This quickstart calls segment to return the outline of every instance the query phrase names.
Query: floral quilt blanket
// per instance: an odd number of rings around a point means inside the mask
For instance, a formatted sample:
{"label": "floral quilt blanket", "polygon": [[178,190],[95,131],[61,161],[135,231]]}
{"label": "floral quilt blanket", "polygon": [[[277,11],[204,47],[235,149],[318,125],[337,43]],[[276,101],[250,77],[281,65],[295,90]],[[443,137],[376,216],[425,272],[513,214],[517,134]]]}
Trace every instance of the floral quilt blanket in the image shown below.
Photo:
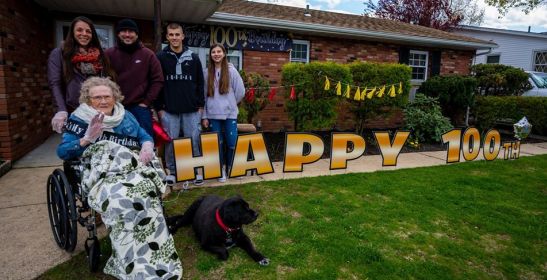
{"label": "floral quilt blanket", "polygon": [[89,205],[96,211],[101,214],[102,219],[108,230],[112,245],[112,255],[104,268],[104,272],[120,279],[182,279],[182,266],[175,248],[173,239],[168,231],[160,199],[166,187],[162,180],[165,174],[156,157],[149,166],[141,164],[138,153],[111,141],[100,141],[87,148],[82,157],[84,164],[82,183],[83,192],[87,193]]}

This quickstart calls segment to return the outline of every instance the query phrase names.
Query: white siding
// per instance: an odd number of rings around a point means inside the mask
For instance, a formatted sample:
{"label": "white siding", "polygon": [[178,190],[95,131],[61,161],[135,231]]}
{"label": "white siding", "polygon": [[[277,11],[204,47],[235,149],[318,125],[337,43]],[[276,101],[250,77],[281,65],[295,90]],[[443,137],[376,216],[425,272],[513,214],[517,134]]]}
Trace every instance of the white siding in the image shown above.
{"label": "white siding", "polygon": [[[489,55],[500,54],[500,64],[508,65],[520,68],[524,70],[533,70],[533,59],[534,51],[543,50],[547,50],[547,38],[538,38],[508,34],[495,33],[486,31],[464,30],[458,30],[453,32],[455,33],[487,41],[493,41],[500,46],[491,50],[493,51]],[[474,64],[486,63],[486,55],[480,55],[475,58]],[[485,49],[477,52],[478,53],[484,53]]]}

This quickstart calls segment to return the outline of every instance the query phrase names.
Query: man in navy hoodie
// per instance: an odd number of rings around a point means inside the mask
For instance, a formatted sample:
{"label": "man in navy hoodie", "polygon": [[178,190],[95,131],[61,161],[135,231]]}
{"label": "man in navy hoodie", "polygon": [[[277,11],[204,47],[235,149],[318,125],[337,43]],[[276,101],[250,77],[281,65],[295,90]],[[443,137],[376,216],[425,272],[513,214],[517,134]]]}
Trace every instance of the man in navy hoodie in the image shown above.
{"label": "man in navy hoodie", "polygon": [[122,102],[125,108],[135,116],[140,125],[149,135],[153,136],[151,108],[159,93],[162,87],[163,81],[163,76],[160,64],[153,51],[143,46],[139,38],[139,29],[136,23],[130,19],[123,19],[117,24],[116,28],[117,36],[117,45],[106,50],[105,54],[109,59],[111,64],[117,75],[117,80],[124,98]]}
{"label": "man in navy hoodie", "polygon": [[[163,126],[172,139],[178,138],[182,127],[184,137],[191,137],[193,150],[194,155],[199,155],[199,136],[201,132],[201,115],[204,105],[204,82],[202,66],[198,56],[183,45],[184,35],[182,26],[176,23],[172,23],[167,26],[166,35],[169,45],[157,54],[164,76],[164,86],[155,104],[158,114]],[[173,144],[169,143],[165,149],[165,158],[170,174],[166,179],[168,183],[172,183],[176,182],[175,171],[175,161],[174,157]],[[194,182],[195,185],[203,185],[203,177],[199,171]],[[188,182],[183,182],[183,188],[188,188]]]}

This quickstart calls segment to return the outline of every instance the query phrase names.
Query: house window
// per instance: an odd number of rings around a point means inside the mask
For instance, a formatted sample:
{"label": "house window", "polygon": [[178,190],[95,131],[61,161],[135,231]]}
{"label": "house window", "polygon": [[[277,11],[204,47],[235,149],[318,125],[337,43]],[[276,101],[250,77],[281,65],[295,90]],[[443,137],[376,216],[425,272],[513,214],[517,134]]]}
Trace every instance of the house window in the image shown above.
{"label": "house window", "polygon": [[500,55],[498,54],[494,55],[488,55],[486,61],[487,64],[499,64],[500,62]]}
{"label": "house window", "polygon": [[[100,42],[103,49],[109,48],[114,46],[114,42],[115,42],[114,38],[113,27],[110,25],[104,25],[94,24]],[[65,21],[56,21],[56,47],[60,47],[62,43],[66,37],[69,31],[71,22]]]}
{"label": "house window", "polygon": [[309,61],[309,45],[310,45],[309,41],[301,40],[293,40],[292,43],[292,49],[290,52],[290,60],[291,62],[295,62],[308,63]]}
{"label": "house window", "polygon": [[412,69],[412,80],[418,81],[422,81],[426,80],[427,76],[428,54],[428,52],[420,51],[410,50],[409,55],[409,65]]}
{"label": "house window", "polygon": [[[236,69],[241,70],[242,68],[242,52],[238,50],[227,50],[227,56],[228,62],[233,64]],[[190,47],[188,48],[198,55],[203,68],[204,69],[208,68],[209,58],[209,52],[210,48]],[[167,46],[167,44],[164,45]]]}
{"label": "house window", "polygon": [[534,71],[542,72],[546,72],[547,74],[547,50],[542,50],[544,51],[536,51],[534,54],[534,63],[533,67]]}

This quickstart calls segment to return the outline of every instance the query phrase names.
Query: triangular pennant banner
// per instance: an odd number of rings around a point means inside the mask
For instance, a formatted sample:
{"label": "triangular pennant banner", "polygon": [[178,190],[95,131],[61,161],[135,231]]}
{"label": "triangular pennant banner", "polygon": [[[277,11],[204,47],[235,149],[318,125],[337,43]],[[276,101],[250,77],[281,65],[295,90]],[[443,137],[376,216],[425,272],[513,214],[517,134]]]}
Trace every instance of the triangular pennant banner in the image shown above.
{"label": "triangular pennant banner", "polygon": [[361,90],[360,100],[365,100],[367,92],[367,87],[365,87],[365,88],[362,92]]}
{"label": "triangular pennant banner", "polygon": [[350,87],[349,83],[346,88],[346,90],[344,96],[344,97],[349,98],[350,98],[351,85]]}
{"label": "triangular pennant banner", "polygon": [[276,88],[274,87],[272,87],[268,96],[269,101],[272,101],[274,97],[276,94]]}
{"label": "triangular pennant banner", "polygon": [[391,97],[395,97],[396,96],[396,92],[395,87],[393,84],[390,88],[388,95]]}
{"label": "triangular pennant banner", "polygon": [[248,103],[252,103],[254,99],[255,92],[255,88],[250,88],[248,92],[247,93],[246,100]]}
{"label": "triangular pennant banner", "polygon": [[370,99],[372,98],[376,90],[376,87],[375,87],[367,94],[367,98]]}
{"label": "triangular pennant banner", "polygon": [[324,90],[326,91],[330,89],[330,82],[328,78],[328,77],[325,76],[325,83]]}
{"label": "triangular pennant banner", "polygon": [[336,86],[336,93],[337,95],[341,95],[341,82],[339,81]]}
{"label": "triangular pennant banner", "polygon": [[386,85],[382,86],[382,88],[378,91],[377,96],[381,98],[383,95],[385,91],[385,86]]}
{"label": "triangular pennant banner", "polygon": [[358,86],[354,96],[354,100],[359,101],[361,99],[361,95],[359,86]]}
{"label": "triangular pennant banner", "polygon": [[291,86],[290,96],[290,100],[294,100],[296,99],[296,95],[294,85]]}

